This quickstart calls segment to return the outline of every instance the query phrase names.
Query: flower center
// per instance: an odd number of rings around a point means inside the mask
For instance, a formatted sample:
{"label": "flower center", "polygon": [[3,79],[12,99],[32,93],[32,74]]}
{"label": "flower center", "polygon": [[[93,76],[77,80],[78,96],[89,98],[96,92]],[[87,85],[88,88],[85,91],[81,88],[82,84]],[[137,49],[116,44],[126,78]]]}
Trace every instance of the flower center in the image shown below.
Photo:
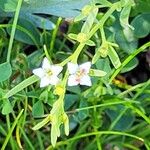
{"label": "flower center", "polygon": [[79,69],[76,73],[76,81],[79,82],[80,82],[80,78],[81,78],[86,74],[86,70],[84,69]]}
{"label": "flower center", "polygon": [[49,69],[47,70],[45,70],[47,76],[49,76],[49,77],[53,75],[53,72]]}

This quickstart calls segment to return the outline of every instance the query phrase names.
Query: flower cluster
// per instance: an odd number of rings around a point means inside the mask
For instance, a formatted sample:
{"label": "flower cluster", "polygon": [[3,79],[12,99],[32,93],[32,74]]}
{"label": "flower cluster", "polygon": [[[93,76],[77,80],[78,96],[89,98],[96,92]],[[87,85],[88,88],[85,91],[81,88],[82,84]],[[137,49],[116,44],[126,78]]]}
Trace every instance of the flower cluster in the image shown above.
{"label": "flower cluster", "polygon": [[[63,67],[58,65],[51,65],[48,59],[45,57],[42,63],[42,67],[38,68],[33,70],[33,73],[41,79],[40,86],[40,87],[44,87],[50,85],[57,85],[59,83],[59,79],[58,76],[61,72],[63,69]],[[68,86],[75,86],[80,84],[81,85],[91,86],[92,85],[91,80],[89,74],[91,66],[91,63],[89,62],[84,63],[80,65],[69,62],[68,65],[68,69],[70,76],[69,74],[68,81]]]}

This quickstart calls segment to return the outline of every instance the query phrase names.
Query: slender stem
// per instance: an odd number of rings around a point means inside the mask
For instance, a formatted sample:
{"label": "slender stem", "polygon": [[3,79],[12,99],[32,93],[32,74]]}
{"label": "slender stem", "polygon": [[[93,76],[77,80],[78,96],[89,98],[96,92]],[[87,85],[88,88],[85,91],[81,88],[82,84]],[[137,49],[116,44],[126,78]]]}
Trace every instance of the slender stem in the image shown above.
{"label": "slender stem", "polygon": [[100,22],[95,25],[91,30],[88,37],[89,37],[89,40],[97,30],[102,28],[107,19],[109,18],[112,13],[116,10],[118,3],[119,2],[115,3],[114,3],[111,8],[107,11],[100,21]]}
{"label": "slender stem", "polygon": [[[56,144],[56,147],[61,145],[65,145],[69,143],[71,141],[72,141],[83,138],[90,136],[97,135],[104,135],[102,134],[106,135],[104,134],[108,135],[113,134],[114,135],[118,135],[131,137],[143,142],[144,142],[144,139],[142,138],[128,133],[116,131],[99,131],[97,132],[93,132],[80,135],[76,136],[65,141],[61,141]],[[53,147],[50,146],[45,150],[49,150]]]}
{"label": "slender stem", "polygon": [[105,43],[106,42],[105,31],[104,33],[104,28],[101,28],[100,31],[101,33],[102,43]]}
{"label": "slender stem", "polygon": [[59,26],[62,20],[62,19],[60,16],[57,21],[56,26],[52,34],[52,36],[50,44],[50,51],[49,49],[50,53],[50,55],[52,58],[53,54],[54,45],[57,33]]}
{"label": "slender stem", "polygon": [[16,8],[16,13],[15,14],[13,23],[11,33],[9,44],[8,49],[7,58],[7,62],[10,62],[11,50],[13,45],[13,41],[15,34],[17,23],[19,15],[20,10],[22,3],[23,0],[19,0]]}
{"label": "slender stem", "polygon": [[143,51],[147,48],[150,47],[150,42],[147,42],[147,43],[141,46],[140,48],[133,52],[133,54],[129,55],[124,61],[118,69],[114,71],[114,72],[109,81],[110,84],[112,81],[118,74],[123,68],[124,67],[138,54]]}
{"label": "slender stem", "polygon": [[80,111],[90,109],[101,107],[105,107],[113,105],[122,104],[128,103],[126,104],[132,103],[136,103],[138,102],[130,101],[120,101],[118,102],[112,102],[103,104],[95,105],[87,107],[80,108],[76,109],[76,111]]}
{"label": "slender stem", "polygon": [[[10,127],[10,119],[9,115],[10,114],[6,115],[6,118],[8,131],[9,133]],[[14,147],[13,138],[11,134],[10,138],[10,142],[12,149],[12,150],[16,149]]]}
{"label": "slender stem", "polygon": [[138,96],[142,93],[143,93],[143,92],[150,84],[150,78],[144,85],[135,95],[132,100],[136,100]]}
{"label": "slender stem", "polygon": [[22,108],[21,112],[20,112],[12,125],[12,126],[9,131],[3,144],[1,150],[5,150],[5,148],[9,140],[16,125],[24,110]]}
{"label": "slender stem", "polygon": [[[116,4],[115,2],[112,6],[106,13],[102,18],[91,30],[88,35],[88,39],[87,40],[91,38],[95,33],[97,30],[103,28],[103,26],[106,21],[114,11],[115,11],[118,4],[118,1]],[[75,63],[76,63],[79,56],[79,55],[83,49],[85,45],[85,43],[80,43],[75,51],[71,56],[71,58],[70,56],[72,62]],[[70,61],[70,59],[67,59],[65,62],[64,60],[62,64],[64,65]]]}

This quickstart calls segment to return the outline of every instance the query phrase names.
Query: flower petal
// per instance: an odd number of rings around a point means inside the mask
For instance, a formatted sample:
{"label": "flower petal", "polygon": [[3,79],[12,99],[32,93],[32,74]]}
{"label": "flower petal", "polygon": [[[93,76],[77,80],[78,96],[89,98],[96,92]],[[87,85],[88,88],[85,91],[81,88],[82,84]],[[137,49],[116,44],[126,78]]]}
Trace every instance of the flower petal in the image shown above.
{"label": "flower petal", "polygon": [[34,74],[41,78],[44,76],[44,72],[42,68],[36,68],[38,69],[33,69],[32,73],[33,71],[33,75]]}
{"label": "flower petal", "polygon": [[74,64],[70,62],[69,61],[68,66],[69,74],[75,74],[78,68],[78,64]]}
{"label": "flower petal", "polygon": [[45,77],[41,78],[40,87],[44,87],[49,85],[50,83],[49,77],[48,79],[45,75]]}
{"label": "flower petal", "polygon": [[68,79],[68,86],[75,86],[79,84],[79,81],[76,80],[76,75],[70,75]]}
{"label": "flower petal", "polygon": [[43,60],[42,64],[42,68],[45,69],[51,69],[51,66],[49,60],[45,57]]}
{"label": "flower petal", "polygon": [[86,74],[88,74],[90,70],[91,66],[91,62],[87,62],[85,63],[84,63],[80,65],[79,64],[79,68],[82,70],[83,68],[86,72]]}
{"label": "flower petal", "polygon": [[52,70],[53,74],[57,76],[62,70],[64,68],[62,66],[54,65],[51,66],[51,72]]}
{"label": "flower petal", "polygon": [[49,83],[52,85],[56,85],[58,83],[59,79],[57,76],[54,75],[49,78]]}
{"label": "flower petal", "polygon": [[92,86],[90,85],[92,85],[90,77],[91,76],[85,75],[80,79],[80,85]]}

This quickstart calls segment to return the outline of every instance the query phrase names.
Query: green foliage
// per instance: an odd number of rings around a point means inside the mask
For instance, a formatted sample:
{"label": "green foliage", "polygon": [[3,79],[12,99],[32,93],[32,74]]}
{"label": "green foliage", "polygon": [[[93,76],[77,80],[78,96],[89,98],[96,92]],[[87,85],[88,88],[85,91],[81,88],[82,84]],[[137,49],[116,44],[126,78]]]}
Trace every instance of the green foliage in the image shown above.
{"label": "green foliage", "polygon": [[12,73],[12,69],[10,63],[6,62],[1,64],[0,65],[0,71],[2,74],[0,76],[0,82],[4,81],[10,78],[10,77]]}
{"label": "green foliage", "polygon": [[134,35],[138,38],[142,38],[146,36],[150,33],[150,13],[146,13],[148,14],[141,14],[134,18],[134,19],[131,24],[132,24],[132,25],[134,28]]}
{"label": "green foliage", "polygon": [[42,101],[37,101],[33,106],[32,111],[32,115],[35,117],[40,117],[44,115],[44,109]]}
{"label": "green foliage", "polygon": [[12,112],[13,111],[10,101],[8,99],[4,99],[3,104],[2,114],[5,115],[6,115]]}
{"label": "green foliage", "polygon": [[[29,21],[25,19],[22,19],[18,20],[18,25],[17,23],[18,29],[16,29],[15,37],[13,37],[17,40],[30,45],[40,45],[40,35],[38,31],[34,25]],[[8,29],[8,33],[10,34],[11,30],[10,26]],[[12,21],[12,19],[10,22],[11,25]],[[22,28],[19,28],[20,27]]]}
{"label": "green foliage", "polygon": [[[46,150],[57,149],[73,150],[80,149],[92,150],[119,149],[131,149],[136,150],[145,149],[150,150],[150,113],[149,109],[150,103],[150,93],[149,64],[149,50],[150,44],[149,39],[150,27],[149,0],[64,0],[0,0],[0,89],[0,146],[2,150],[7,149],[17,150],[22,149],[48,149]],[[47,84],[50,80],[57,84],[42,87],[41,81]],[[143,68],[139,70],[141,63]]]}

